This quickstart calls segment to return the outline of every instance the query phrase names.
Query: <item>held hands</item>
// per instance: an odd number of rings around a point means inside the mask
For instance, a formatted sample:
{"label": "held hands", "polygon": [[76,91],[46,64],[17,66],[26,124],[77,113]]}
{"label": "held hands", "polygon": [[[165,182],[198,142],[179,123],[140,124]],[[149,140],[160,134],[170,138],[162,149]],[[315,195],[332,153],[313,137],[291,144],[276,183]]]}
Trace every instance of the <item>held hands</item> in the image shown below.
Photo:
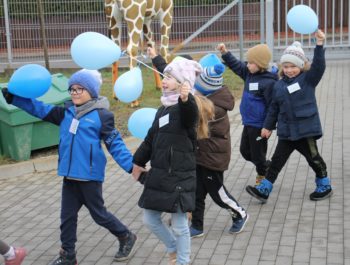
{"label": "held hands", "polygon": [[261,137],[264,138],[269,138],[271,136],[272,132],[273,131],[263,128],[261,131]]}
{"label": "held hands", "polygon": [[219,45],[218,43],[217,50],[220,51],[221,54],[224,54],[228,52],[228,49],[227,51],[226,47],[224,43],[220,43]]}
{"label": "held hands", "polygon": [[152,59],[157,56],[155,49],[151,47],[148,47],[147,50],[147,55]]}
{"label": "held hands", "polygon": [[317,45],[323,45],[325,38],[326,37],[324,32],[320,30],[317,30],[315,34],[316,41]]}
{"label": "held hands", "polygon": [[183,102],[187,102],[189,93],[190,93],[191,89],[189,82],[186,81],[180,85],[180,97],[182,101]]}
{"label": "held hands", "polygon": [[141,173],[146,172],[148,171],[146,169],[135,164],[133,164],[132,175],[133,179],[134,178],[137,182],[139,178],[141,174]]}

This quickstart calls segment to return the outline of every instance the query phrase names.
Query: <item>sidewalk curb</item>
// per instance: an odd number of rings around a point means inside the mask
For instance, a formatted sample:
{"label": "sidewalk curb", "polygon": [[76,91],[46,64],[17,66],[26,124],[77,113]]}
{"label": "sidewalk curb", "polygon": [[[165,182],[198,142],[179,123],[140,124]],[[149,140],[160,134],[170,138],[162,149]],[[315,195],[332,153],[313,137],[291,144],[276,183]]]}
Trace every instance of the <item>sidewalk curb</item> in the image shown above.
{"label": "sidewalk curb", "polygon": [[[58,155],[49,155],[51,156],[37,158],[29,160],[11,164],[4,165],[0,166],[0,180],[12,178],[31,173],[38,172],[44,172],[54,170],[58,169],[57,168]],[[126,145],[132,153],[133,153],[142,141],[141,140],[131,136],[124,139]],[[110,156],[107,151],[105,156]],[[104,150],[105,148],[104,144],[103,146]]]}

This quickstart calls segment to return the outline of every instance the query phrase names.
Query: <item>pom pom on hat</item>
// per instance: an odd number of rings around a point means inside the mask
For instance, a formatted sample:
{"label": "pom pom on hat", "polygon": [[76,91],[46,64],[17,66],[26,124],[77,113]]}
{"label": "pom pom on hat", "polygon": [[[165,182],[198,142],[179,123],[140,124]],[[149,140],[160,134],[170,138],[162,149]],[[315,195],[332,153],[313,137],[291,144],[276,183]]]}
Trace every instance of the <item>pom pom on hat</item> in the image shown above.
{"label": "pom pom on hat", "polygon": [[83,69],[74,73],[70,78],[68,82],[68,86],[70,87],[73,85],[79,85],[81,86],[88,91],[92,98],[97,98],[99,94],[100,88],[102,84],[102,78],[100,73],[96,70],[91,70]]}
{"label": "pom pom on hat", "polygon": [[271,60],[272,56],[272,54],[267,44],[258,44],[249,49],[248,50],[246,55],[248,63],[255,63],[259,68],[264,69],[268,69],[270,60]]}
{"label": "pom pom on hat", "polygon": [[302,69],[304,68],[305,63],[307,60],[304,53],[301,43],[297,41],[294,41],[292,45],[287,47],[284,52],[280,60],[280,62],[281,64],[286,63],[291,63]]}
{"label": "pom pom on hat", "polygon": [[212,66],[205,67],[203,71],[197,78],[195,84],[195,89],[202,93],[203,95],[207,95],[212,93],[221,88],[223,84],[223,72],[225,71],[225,67],[224,65],[220,63],[221,64],[216,64]]}
{"label": "pom pom on hat", "polygon": [[182,84],[186,81],[190,84],[191,88],[193,87],[197,76],[198,75],[202,72],[202,68],[200,64],[198,62],[191,60],[186,59],[184,58],[180,58],[182,59],[174,60],[166,66],[164,70],[164,74],[167,73],[169,74]]}

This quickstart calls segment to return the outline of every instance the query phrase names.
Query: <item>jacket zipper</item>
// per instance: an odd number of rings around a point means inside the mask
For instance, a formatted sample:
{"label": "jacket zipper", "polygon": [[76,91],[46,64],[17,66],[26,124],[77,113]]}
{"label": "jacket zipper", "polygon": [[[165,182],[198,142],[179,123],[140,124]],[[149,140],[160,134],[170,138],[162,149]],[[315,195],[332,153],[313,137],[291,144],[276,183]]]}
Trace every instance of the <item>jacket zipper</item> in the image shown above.
{"label": "jacket zipper", "polygon": [[170,151],[170,155],[169,168],[168,173],[171,174],[172,170],[172,162],[173,152],[173,148],[171,145]]}
{"label": "jacket zipper", "polygon": [[70,147],[70,151],[69,164],[67,176],[69,176],[71,165],[72,157],[73,147],[75,134],[73,134],[73,135]]}
{"label": "jacket zipper", "polygon": [[90,176],[92,173],[92,150],[93,152],[92,148],[93,148],[91,143],[90,148]]}

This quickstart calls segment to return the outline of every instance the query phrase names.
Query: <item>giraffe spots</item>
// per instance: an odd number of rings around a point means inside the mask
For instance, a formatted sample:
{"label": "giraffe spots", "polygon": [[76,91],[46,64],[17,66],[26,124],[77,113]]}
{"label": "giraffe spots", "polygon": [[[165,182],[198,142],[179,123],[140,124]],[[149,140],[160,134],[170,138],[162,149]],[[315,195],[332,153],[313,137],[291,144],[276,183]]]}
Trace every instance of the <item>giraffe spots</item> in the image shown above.
{"label": "giraffe spots", "polygon": [[125,9],[127,9],[130,5],[131,7],[132,1],[133,0],[125,0],[121,1],[122,3],[122,7]]}
{"label": "giraffe spots", "polygon": [[152,12],[150,11],[146,11],[145,13],[145,17],[150,17],[152,14]]}
{"label": "giraffe spots", "polygon": [[139,7],[137,6],[132,6],[127,10],[126,11],[126,17],[132,20],[134,20],[138,17],[140,12],[139,11]]}
{"label": "giraffe spots", "polygon": [[166,16],[165,16],[163,20],[166,25],[169,26],[172,24],[172,17],[168,15]]}
{"label": "giraffe spots", "polygon": [[133,32],[131,36],[130,36],[132,40],[133,45],[134,44],[138,44],[140,38],[140,34],[136,32]]}
{"label": "giraffe spots", "polygon": [[143,28],[143,19],[142,18],[138,18],[136,22],[135,23],[136,28],[140,30]]}

